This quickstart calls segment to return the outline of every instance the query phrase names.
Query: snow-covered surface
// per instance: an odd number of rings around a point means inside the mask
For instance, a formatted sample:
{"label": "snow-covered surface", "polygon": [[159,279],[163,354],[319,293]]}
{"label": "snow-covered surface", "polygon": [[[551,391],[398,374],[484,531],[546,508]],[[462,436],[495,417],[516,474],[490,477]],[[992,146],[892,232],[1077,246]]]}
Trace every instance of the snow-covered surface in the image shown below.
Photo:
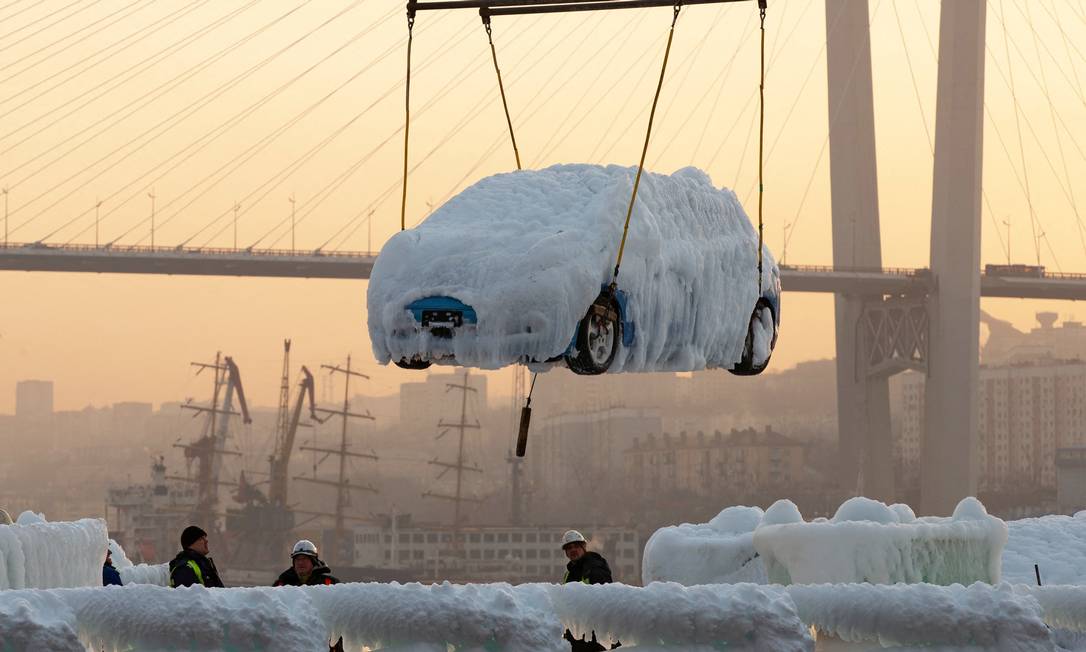
{"label": "snow-covered surface", "polygon": [[446,643],[453,644],[457,649],[532,650],[546,651],[560,649],[562,629],[542,585],[524,585],[515,587],[505,584],[468,585],[343,584],[330,587],[314,587],[307,589],[307,595],[322,618],[331,637],[343,636],[346,647],[365,645],[375,649],[422,649],[403,646],[438,644],[441,650]]}
{"label": "snow-covered surface", "polygon": [[[575,328],[604,284],[610,281],[636,168],[588,165],[559,165],[541,170],[520,171],[484,178],[439,208],[419,226],[391,237],[376,261],[368,287],[369,331],[376,359],[382,363],[418,355],[441,362],[442,356],[455,356],[455,364],[495,369],[526,358],[541,361],[560,355],[568,348]],[[628,318],[637,325],[633,347],[620,347],[610,371],[693,370],[709,367],[730,367],[740,360],[751,313],[757,298],[757,234],[732,190],[715,188],[707,175],[696,168],[684,168],[669,176],[645,172],[641,180],[618,285],[630,297]],[[431,296],[450,296],[476,309],[477,326],[464,326],[453,339],[438,339],[416,331],[407,304]],[[768,249],[764,249],[763,285],[774,289],[780,274]]]}
{"label": "snow-covered surface", "polygon": [[1007,539],[1007,526],[1002,520],[988,515],[980,502],[973,498],[963,499],[951,518],[925,517],[903,523],[901,517],[904,510],[896,510],[882,503],[864,498],[852,498],[845,502],[831,521],[763,524],[753,534],[754,547],[764,561],[770,582],[785,584],[812,584],[846,582],[893,583],[970,584],[977,581],[998,583],[1000,579],[1001,555]]}
{"label": "snow-covered surface", "polygon": [[787,588],[801,619],[818,630],[846,641],[876,643],[875,647],[913,646],[927,648],[934,645],[946,649],[1011,650],[1022,651],[1054,649],[1049,629],[1045,625],[1040,604],[1032,596],[1017,591],[1009,584],[994,586],[979,583],[969,586],[940,586],[921,584],[885,586],[866,584],[796,585]]}
{"label": "snow-covered surface", "polygon": [[728,507],[706,524],[684,524],[659,529],[647,540],[642,557],[642,577],[644,583],[667,581],[688,585],[749,582],[767,583],[766,570],[753,548],[753,531],[763,519],[763,511],[756,507]]}
{"label": "snow-covered surface", "polygon": [[74,522],[45,522],[42,516],[25,511],[13,525],[0,525],[0,590],[7,589],[100,586],[102,582],[102,567],[107,547],[106,523],[100,519],[84,519]]}
{"label": "snow-covered surface", "polygon": [[81,650],[84,644],[99,652],[130,650],[214,650],[327,651],[327,641],[342,636],[349,650],[365,645],[372,649],[405,652],[443,652],[449,644],[462,651],[557,652],[570,649],[561,637],[566,626],[579,633],[594,630],[601,640],[618,639],[627,647],[645,652],[664,646],[671,650],[725,649],[776,652],[813,649],[813,642],[787,594],[779,588],[748,584],[689,587],[659,582],[650,587],[565,585],[452,585],[344,584],[328,587],[206,589],[200,586],[175,589],[151,586],[106,587],[52,590],[17,590],[0,592],[0,637],[17,632],[23,639],[0,638],[0,648],[8,640],[26,640],[29,644],[15,649]]}
{"label": "snow-covered surface", "polygon": [[135,584],[149,584],[161,586],[167,586],[169,582],[169,564],[134,564],[128,559],[123,547],[114,540],[110,538],[109,545],[112,556],[113,565],[117,570],[124,585]]}
{"label": "snow-covered surface", "polygon": [[783,652],[812,649],[812,641],[806,628],[797,616],[791,600],[780,589],[753,584],[711,585],[684,587],[675,583],[655,583],[643,588],[615,584],[595,586],[572,584],[552,587],[551,591],[560,619],[577,635],[594,630],[601,640],[620,640],[624,645],[666,646],[670,649],[690,649],[690,645],[703,645],[710,649],[745,649]]}
{"label": "snow-covered surface", "polygon": [[1032,585],[1036,583],[1034,564],[1039,566],[1043,585],[1062,584],[1086,585],[1086,513],[1081,512],[1074,517],[1062,516],[1049,516],[1008,521],[1009,538],[1002,557],[1003,579],[1010,582]]}

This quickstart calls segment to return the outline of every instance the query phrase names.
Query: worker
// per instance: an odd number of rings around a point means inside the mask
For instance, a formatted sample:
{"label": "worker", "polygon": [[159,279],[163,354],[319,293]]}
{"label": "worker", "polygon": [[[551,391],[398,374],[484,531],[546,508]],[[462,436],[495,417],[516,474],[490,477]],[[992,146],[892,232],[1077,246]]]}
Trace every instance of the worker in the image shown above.
{"label": "worker", "polygon": [[297,542],[293,547],[291,554],[292,567],[281,573],[274,586],[332,585],[340,583],[338,579],[330,574],[330,569],[323,561],[319,559],[317,547],[311,541],[303,539]]}
{"label": "worker", "polygon": [[563,583],[578,582],[586,584],[604,584],[612,582],[612,575],[607,561],[598,553],[587,551],[587,541],[581,533],[575,530],[569,530],[562,537],[562,548],[569,561]]}
{"label": "worker", "polygon": [[[579,531],[569,530],[562,536],[562,549],[569,560],[563,583],[605,584],[613,582],[609,565],[602,555],[587,550],[587,540]],[[567,628],[563,636],[571,645],[572,652],[595,652],[608,649],[597,641],[595,631],[591,632],[591,640],[586,641],[584,635],[579,639],[575,639],[571,631]],[[609,649],[615,649],[621,646],[621,642],[614,642]]]}
{"label": "worker", "polygon": [[[310,541],[304,539],[299,541],[293,546],[291,554],[292,567],[281,573],[273,586],[314,586],[339,584],[339,580],[331,574],[328,566],[319,559],[317,546]],[[341,636],[336,642],[329,642],[329,652],[344,652],[343,640]]]}
{"label": "worker", "polygon": [[112,563],[111,554],[111,550],[107,549],[106,555],[103,567],[103,585],[106,586],[113,585],[122,586],[123,584],[119,573]]}
{"label": "worker", "polygon": [[210,588],[220,588],[224,586],[213,561],[209,556],[209,543],[207,533],[198,526],[190,525],[183,530],[180,541],[182,549],[169,565],[171,587],[191,586],[197,584]]}

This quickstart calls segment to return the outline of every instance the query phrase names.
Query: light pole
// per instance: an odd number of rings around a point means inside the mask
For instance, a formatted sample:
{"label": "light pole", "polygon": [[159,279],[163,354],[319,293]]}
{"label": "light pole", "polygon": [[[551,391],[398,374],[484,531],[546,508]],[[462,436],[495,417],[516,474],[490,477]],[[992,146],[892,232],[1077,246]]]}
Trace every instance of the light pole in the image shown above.
{"label": "light pole", "polygon": [[1042,232],[1037,236],[1036,247],[1037,266],[1041,267],[1040,250],[1040,241],[1044,238],[1046,234]]}
{"label": "light pole", "polygon": [[8,244],[8,199],[9,191],[7,187],[0,189],[0,190],[4,196],[4,240],[5,248]]}
{"label": "light pole", "polygon": [[237,222],[238,212],[240,208],[240,203],[235,202],[233,209],[233,247],[236,251],[237,247]]}
{"label": "light pole", "polygon": [[151,247],[154,248],[155,243],[154,239],[155,227],[155,201],[156,197],[154,193],[154,188],[147,196],[151,199],[151,229],[150,233]]}
{"label": "light pole", "polygon": [[782,255],[781,264],[787,264],[787,252],[788,236],[789,232],[794,225],[793,223],[785,223],[782,228],[782,232],[783,236],[782,241]]}
{"label": "light pole", "polygon": [[367,218],[368,235],[367,238],[367,253],[372,254],[373,251],[372,246],[372,217],[376,209],[374,208],[368,213]]}
{"label": "light pole", "polygon": [[1009,220],[1011,216],[1008,216],[1008,220],[1004,220],[1003,223],[1007,228],[1007,261],[1008,267],[1011,263],[1011,224]]}
{"label": "light pole", "polygon": [[293,193],[288,199],[291,205],[291,251],[293,255],[295,252],[295,217],[296,201]]}
{"label": "light pole", "polygon": [[95,212],[95,246],[98,247],[99,245],[99,209],[103,202],[96,197]]}

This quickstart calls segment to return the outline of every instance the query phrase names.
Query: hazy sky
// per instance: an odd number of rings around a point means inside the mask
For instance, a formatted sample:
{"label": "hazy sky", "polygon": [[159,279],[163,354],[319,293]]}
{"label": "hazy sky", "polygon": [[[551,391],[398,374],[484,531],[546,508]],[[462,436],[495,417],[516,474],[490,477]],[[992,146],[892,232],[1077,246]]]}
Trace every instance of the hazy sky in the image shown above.
{"label": "hazy sky", "polygon": [[[231,246],[236,201],[238,244],[290,248],[290,196],[296,198],[298,248],[375,249],[398,228],[406,27],[401,2],[326,0],[279,2],[226,0],[167,3],[15,0],[0,8],[0,188],[8,188],[10,240],[95,243],[95,203],[99,202],[99,242],[149,244],[150,191],[156,196],[156,245]],[[238,359],[254,404],[275,403],[283,337],[294,338],[295,367],[342,359],[349,352],[374,377],[373,390],[387,393],[408,375],[373,364],[365,327],[363,282],[0,273],[0,413],[12,411],[16,379],[52,378],[61,410],[124,400],[162,401],[207,394],[186,365],[222,350]],[[982,262],[1005,262],[1008,221],[1014,261],[1041,264],[1065,271],[1086,272],[1086,250],[1078,208],[1086,166],[1085,7],[1080,0],[993,0],[989,5]],[[636,163],[670,15],[666,9],[495,19],[494,33],[523,161],[533,168],[561,162]],[[757,45],[755,4],[686,7],[680,19],[647,166],[661,173],[696,164],[754,209]],[[768,46],[766,204],[767,241],[781,259],[784,230],[791,227],[787,261],[826,265],[830,260],[824,3],[819,0],[776,0],[770,4]],[[422,13],[416,25],[414,60],[409,225],[473,180],[514,167],[483,29],[475,13]],[[871,0],[883,261],[890,266],[926,266],[928,259],[938,2],[934,0]],[[774,370],[833,353],[831,297],[788,294]],[[1075,303],[992,300],[982,307],[1027,329],[1040,308],[1074,315]],[[507,372],[491,382],[499,393],[509,384]]]}

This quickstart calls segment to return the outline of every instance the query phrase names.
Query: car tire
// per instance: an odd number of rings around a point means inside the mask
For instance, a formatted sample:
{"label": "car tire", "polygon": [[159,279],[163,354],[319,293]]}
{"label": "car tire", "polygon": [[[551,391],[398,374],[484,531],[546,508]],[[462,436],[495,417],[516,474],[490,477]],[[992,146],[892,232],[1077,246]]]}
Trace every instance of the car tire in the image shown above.
{"label": "car tire", "polygon": [[417,358],[408,359],[406,358],[402,358],[395,362],[396,366],[408,370],[424,370],[429,368],[432,364],[432,362],[428,360],[424,360]]}
{"label": "car tire", "polygon": [[[758,375],[767,368],[774,349],[778,334],[776,320],[770,305],[764,298],[759,300],[751,314],[749,321],[741,361],[727,371],[739,376],[749,376]],[[759,364],[755,364],[754,353],[755,328],[757,323],[764,316],[768,318],[772,324],[773,331],[768,353],[764,361]]]}
{"label": "car tire", "polygon": [[565,356],[569,369],[579,375],[597,375],[606,373],[613,361],[621,341],[621,329],[619,308],[616,300],[608,292],[604,292],[593,302],[584,318],[578,324],[576,335],[575,349],[573,353]]}

